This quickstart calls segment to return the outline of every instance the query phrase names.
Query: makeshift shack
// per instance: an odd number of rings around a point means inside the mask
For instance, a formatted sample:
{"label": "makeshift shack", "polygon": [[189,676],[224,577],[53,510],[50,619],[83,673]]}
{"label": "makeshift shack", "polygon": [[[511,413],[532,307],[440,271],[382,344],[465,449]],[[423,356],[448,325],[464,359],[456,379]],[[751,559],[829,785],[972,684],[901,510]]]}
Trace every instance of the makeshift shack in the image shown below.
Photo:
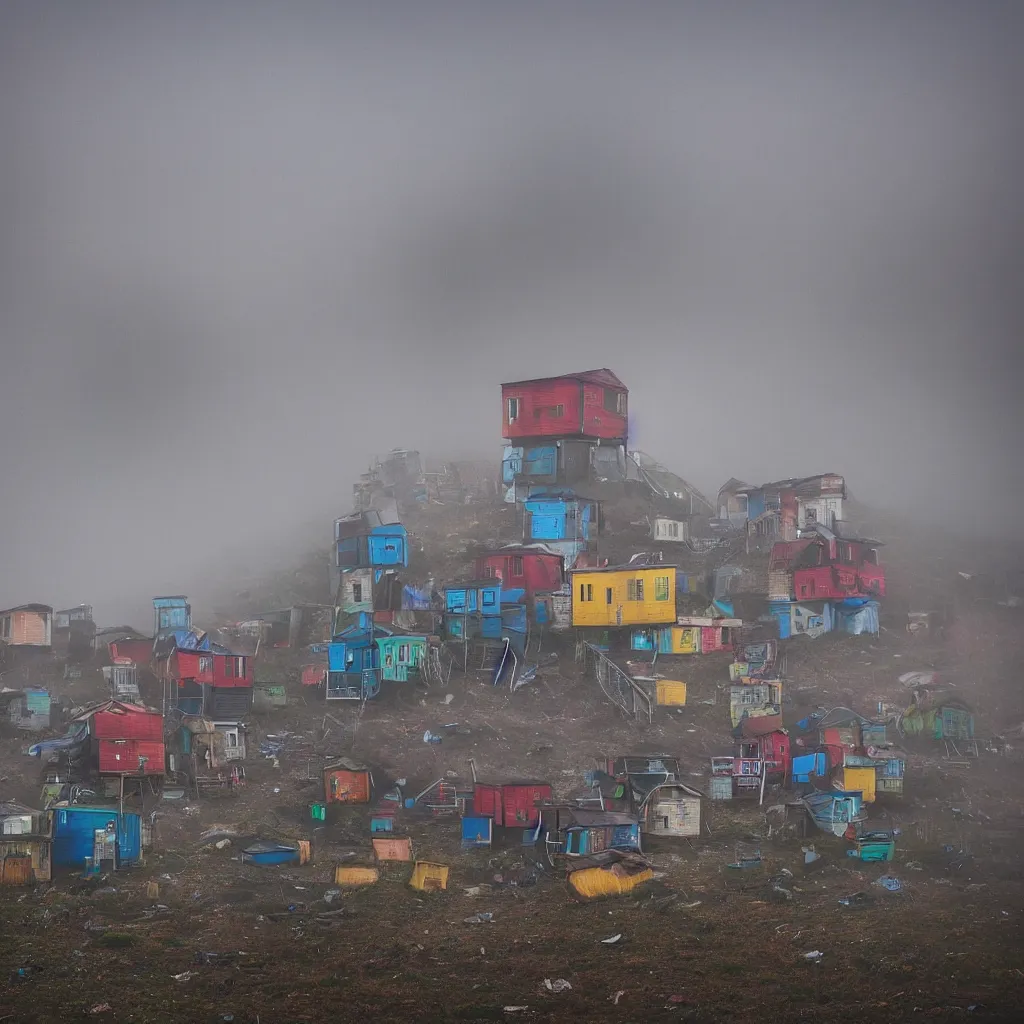
{"label": "makeshift shack", "polygon": [[656,835],[699,838],[701,827],[701,793],[677,781],[672,781],[655,786],[641,803],[642,827],[644,833]]}
{"label": "makeshift shack", "polygon": [[367,767],[349,759],[343,758],[324,766],[323,773],[325,798],[327,803],[369,803],[373,784],[371,773]]}
{"label": "makeshift shack", "polygon": [[51,877],[53,820],[51,811],[39,811],[14,802],[0,803],[0,885],[27,885],[50,881]]}

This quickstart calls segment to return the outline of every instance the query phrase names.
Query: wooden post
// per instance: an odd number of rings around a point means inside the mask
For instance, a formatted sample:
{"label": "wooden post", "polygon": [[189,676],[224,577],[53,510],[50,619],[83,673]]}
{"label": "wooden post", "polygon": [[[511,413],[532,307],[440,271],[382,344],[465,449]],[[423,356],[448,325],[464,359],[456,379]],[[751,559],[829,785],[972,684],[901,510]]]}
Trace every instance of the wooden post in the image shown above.
{"label": "wooden post", "polygon": [[763,801],[765,788],[766,776],[765,764],[763,760],[761,762],[761,782],[759,800],[759,806],[763,806]]}
{"label": "wooden post", "polygon": [[119,798],[119,812],[121,816],[123,816],[124,810],[124,777],[123,773],[120,777]]}

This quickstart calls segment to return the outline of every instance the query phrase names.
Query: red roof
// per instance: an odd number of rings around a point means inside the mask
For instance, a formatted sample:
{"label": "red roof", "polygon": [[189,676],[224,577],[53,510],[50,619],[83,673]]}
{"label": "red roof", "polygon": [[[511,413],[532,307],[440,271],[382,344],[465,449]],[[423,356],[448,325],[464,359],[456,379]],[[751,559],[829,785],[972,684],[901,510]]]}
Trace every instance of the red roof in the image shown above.
{"label": "red roof", "polygon": [[514,386],[537,383],[542,381],[566,379],[624,390],[628,390],[624,384],[610,369],[600,368],[586,371],[557,375],[550,377],[538,378],[502,383],[502,387]]}

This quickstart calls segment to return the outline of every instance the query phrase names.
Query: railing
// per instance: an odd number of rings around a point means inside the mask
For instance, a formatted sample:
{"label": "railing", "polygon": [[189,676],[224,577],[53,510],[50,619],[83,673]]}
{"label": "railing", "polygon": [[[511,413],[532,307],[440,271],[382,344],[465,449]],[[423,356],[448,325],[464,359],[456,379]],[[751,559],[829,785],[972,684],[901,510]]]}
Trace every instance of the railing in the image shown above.
{"label": "railing", "polygon": [[630,675],[590,642],[579,641],[585,670],[593,670],[595,678],[605,695],[626,714],[640,721],[644,716],[649,724],[653,718],[653,704],[651,698],[640,685],[635,682]]}

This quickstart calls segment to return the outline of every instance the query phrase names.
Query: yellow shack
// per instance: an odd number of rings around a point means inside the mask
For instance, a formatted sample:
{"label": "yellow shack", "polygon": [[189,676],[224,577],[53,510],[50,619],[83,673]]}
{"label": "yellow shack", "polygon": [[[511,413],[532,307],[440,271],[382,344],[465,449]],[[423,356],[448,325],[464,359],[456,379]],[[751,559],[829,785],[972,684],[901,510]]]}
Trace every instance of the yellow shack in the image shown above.
{"label": "yellow shack", "polygon": [[658,565],[654,566],[634,566],[576,570],[570,573],[572,623],[573,627],[606,627],[674,624],[676,620],[675,584],[676,566]]}

